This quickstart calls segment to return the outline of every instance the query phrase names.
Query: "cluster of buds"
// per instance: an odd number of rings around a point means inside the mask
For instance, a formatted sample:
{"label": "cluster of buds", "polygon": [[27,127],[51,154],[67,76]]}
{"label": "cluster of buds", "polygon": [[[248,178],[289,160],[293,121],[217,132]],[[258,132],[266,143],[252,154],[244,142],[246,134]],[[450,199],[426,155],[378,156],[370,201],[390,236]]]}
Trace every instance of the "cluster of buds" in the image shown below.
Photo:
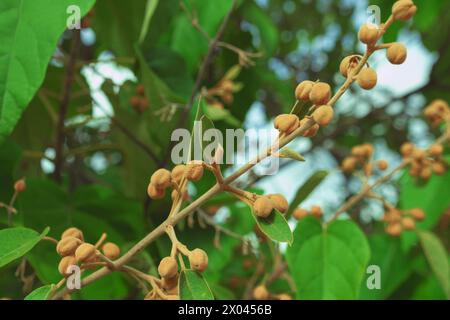
{"label": "cluster of buds", "polygon": [[[70,273],[70,267],[74,265],[78,265],[86,269],[92,267],[97,263],[101,262],[102,258],[105,258],[109,260],[114,260],[118,258],[120,254],[120,248],[115,244],[111,242],[108,242],[102,245],[104,239],[95,245],[85,242],[83,232],[77,228],[71,227],[66,230],[62,233],[61,238],[58,242],[56,249],[57,252],[61,257],[58,269],[62,276],[68,276]],[[100,251],[98,247],[102,246]]]}
{"label": "cluster of buds", "polygon": [[443,100],[436,100],[426,107],[424,111],[424,115],[434,128],[438,126],[442,123],[445,122],[450,121],[450,108],[447,102]]}
{"label": "cluster of buds", "polygon": [[286,199],[283,195],[279,194],[269,194],[271,195],[259,196],[253,203],[253,208],[255,215],[261,218],[267,218],[271,214],[274,209],[280,211],[278,212],[285,213],[288,209],[289,205]]}
{"label": "cluster of buds", "polygon": [[[153,199],[160,199],[164,197],[167,188],[173,187],[172,195],[172,200],[175,200],[178,195],[181,191],[182,184],[186,180],[195,182],[200,180],[202,178],[204,171],[204,163],[197,161],[192,161],[185,165],[181,164],[174,167],[172,171],[162,168],[154,172],[150,179],[150,182],[147,189],[148,196]],[[187,191],[183,189],[182,199],[186,200],[188,197]]]}
{"label": "cluster of buds", "polygon": [[268,291],[267,287],[263,284],[256,286],[253,290],[253,298],[256,300],[292,300],[292,297],[288,294],[284,293],[278,294],[272,294]]}
{"label": "cluster of buds", "polygon": [[[158,286],[158,290],[153,289],[145,296],[144,300],[156,300],[160,299],[167,300],[179,300],[179,266],[174,254],[163,258],[158,267],[158,272],[160,279],[153,284]],[[208,256],[204,250],[197,248],[191,251],[186,248],[185,246],[178,243],[180,253],[188,256],[191,269],[200,272],[205,271],[208,265]]]}
{"label": "cluster of buds", "polygon": [[373,161],[374,146],[368,143],[359,145],[354,146],[351,151],[351,155],[345,158],[344,159],[341,164],[341,168],[344,173],[350,174],[359,169],[363,170],[365,175],[369,177],[373,174],[374,167],[375,168],[381,171],[383,171],[387,169],[389,165],[387,161],[382,159]]}
{"label": "cluster of buds", "polygon": [[234,94],[240,91],[242,87],[242,83],[237,83],[234,81],[237,77],[241,70],[240,66],[234,66],[228,71],[222,79],[213,87],[209,89],[205,90],[204,94],[203,94],[207,103],[214,108],[223,109],[225,105],[231,105],[234,100]]}
{"label": "cluster of buds", "polygon": [[382,220],[387,223],[385,229],[386,233],[392,236],[399,236],[404,230],[407,231],[414,230],[416,226],[416,221],[420,221],[425,218],[425,214],[422,209],[418,208],[402,211],[398,209],[391,207],[385,213]]}
{"label": "cluster of buds", "polygon": [[136,87],[135,94],[135,95],[130,98],[130,104],[135,111],[140,114],[147,110],[149,107],[149,103],[145,95],[145,87],[141,84],[140,84]]}
{"label": "cluster of buds", "polygon": [[317,205],[312,205],[314,206],[311,206],[310,210],[308,210],[301,208],[296,208],[293,212],[293,214],[292,214],[295,219],[298,220],[302,219],[308,216],[312,216],[318,219],[321,219],[323,215],[323,211],[321,207]]}
{"label": "cluster of buds", "polygon": [[414,177],[418,177],[424,180],[428,180],[432,175],[434,173],[438,175],[441,175],[445,173],[447,169],[447,165],[442,157],[443,151],[443,146],[440,144],[434,144],[430,146],[427,150],[417,148],[412,143],[406,142],[401,147],[400,151],[405,160],[411,160],[409,174]]}

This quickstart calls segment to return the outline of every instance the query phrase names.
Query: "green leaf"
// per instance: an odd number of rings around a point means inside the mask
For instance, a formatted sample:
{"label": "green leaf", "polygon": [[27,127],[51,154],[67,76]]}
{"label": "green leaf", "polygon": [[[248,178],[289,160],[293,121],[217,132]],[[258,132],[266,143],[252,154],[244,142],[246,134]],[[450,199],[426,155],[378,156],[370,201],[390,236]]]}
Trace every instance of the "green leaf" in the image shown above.
{"label": "green leaf", "polygon": [[308,179],[297,191],[293,201],[292,201],[286,214],[286,217],[289,217],[296,208],[310,195],[321,182],[325,179],[328,174],[328,171],[318,171],[311,175]]}
{"label": "green leaf", "polygon": [[[437,223],[441,216],[450,205],[450,188],[448,188],[450,181],[450,171],[447,171],[444,175],[440,176],[434,175],[424,184],[418,184],[414,178],[406,174],[400,179],[400,187],[401,191],[399,202],[400,203],[399,207],[404,210],[415,208],[420,208],[424,210],[426,216],[423,221],[418,222],[418,228],[424,230],[424,229],[428,230],[434,227]],[[402,234],[402,239],[403,247],[405,251],[412,247],[412,245],[418,241],[416,232],[407,232]]]}
{"label": "green leaf", "polygon": [[[71,0],[65,0],[55,1],[51,0],[31,1],[2,0],[0,4],[0,11],[2,15],[0,23],[1,36],[0,59],[0,143],[11,133],[26,107],[43,81],[49,61],[56,47],[57,42],[66,27],[69,16],[67,8],[75,2]],[[95,0],[79,0],[75,3],[80,7],[81,13],[85,14],[93,4]]]}
{"label": "green leaf", "polygon": [[139,39],[139,44],[142,44],[147,34],[150,23],[154,13],[158,5],[159,1],[160,0],[147,0],[147,2],[145,10],[145,14],[140,34]]}
{"label": "green leaf", "polygon": [[282,158],[287,158],[298,161],[303,162],[305,161],[305,159],[302,155],[295,151],[287,147],[284,147],[279,153],[279,157]]}
{"label": "green leaf", "polygon": [[431,268],[435,274],[448,299],[450,299],[450,267],[449,262],[445,248],[439,239],[432,233],[427,231],[419,230],[417,232],[423,249],[428,262]]}
{"label": "green leaf", "polygon": [[23,256],[35,246],[49,231],[48,227],[40,234],[33,230],[26,228],[20,227],[15,228],[9,228],[0,230],[0,268],[12,261]]}
{"label": "green leaf", "polygon": [[390,295],[394,293],[396,289],[410,277],[412,273],[411,257],[402,250],[401,243],[399,238],[392,237],[384,233],[380,234],[374,234],[367,238],[370,244],[371,258],[369,264],[379,266],[381,270],[381,289],[369,289],[365,281],[364,280],[361,286],[361,293],[359,298],[365,300],[369,299],[378,300],[389,298]]}
{"label": "green leaf", "polygon": [[252,215],[254,216],[255,220],[261,231],[265,234],[271,239],[275,241],[282,242],[286,242],[292,244],[293,240],[293,236],[288,223],[283,215],[277,210],[273,210],[271,214],[266,218],[257,217],[254,212],[252,208]]}
{"label": "green leaf", "polygon": [[190,270],[184,270],[180,272],[179,286],[180,300],[214,300],[214,297],[206,281],[201,274],[196,271]]}
{"label": "green leaf", "polygon": [[302,299],[357,299],[359,291],[370,255],[370,250],[365,236],[355,223],[349,220],[341,220],[333,222],[323,229],[320,221],[312,217],[307,217],[299,221],[294,232],[295,241],[293,245],[287,249],[286,256],[289,268],[297,287],[297,298]]}
{"label": "green leaf", "polygon": [[48,285],[46,285],[38,288],[34,290],[25,297],[24,300],[47,300],[52,292],[54,288],[54,285],[52,284]]}

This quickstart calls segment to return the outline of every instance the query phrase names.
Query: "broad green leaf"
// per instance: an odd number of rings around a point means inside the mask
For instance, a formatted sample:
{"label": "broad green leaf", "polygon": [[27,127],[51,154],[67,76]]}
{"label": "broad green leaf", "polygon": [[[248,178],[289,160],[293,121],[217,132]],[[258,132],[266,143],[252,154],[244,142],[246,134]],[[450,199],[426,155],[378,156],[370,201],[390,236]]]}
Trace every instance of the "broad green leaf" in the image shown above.
{"label": "broad green leaf", "polygon": [[287,158],[298,161],[303,162],[305,161],[305,159],[302,155],[295,151],[287,147],[284,147],[279,153],[279,157],[282,158]]}
{"label": "broad green leaf", "polygon": [[0,267],[2,267],[10,262],[23,256],[35,246],[48,232],[50,228],[46,228],[41,234],[33,230],[26,228],[20,227],[15,228],[9,228],[0,230]]}
{"label": "broad green leaf", "polygon": [[214,297],[206,281],[201,274],[196,271],[192,270],[184,270],[180,272],[179,287],[180,300],[214,300]]}
{"label": "broad green leaf", "polygon": [[444,246],[439,239],[433,233],[426,231],[418,230],[417,232],[423,249],[428,262],[431,268],[435,274],[441,286],[446,294],[448,299],[450,299],[450,268],[448,256],[446,250]]}
{"label": "broad green leaf", "polygon": [[273,210],[271,214],[266,218],[257,217],[254,212],[252,208],[252,214],[257,224],[263,233],[267,235],[271,239],[278,242],[286,242],[292,245],[293,236],[288,223],[283,215],[277,210]]}
{"label": "broad green leaf", "polygon": [[360,299],[365,299],[382,300],[390,297],[400,285],[410,277],[412,273],[411,256],[402,251],[401,243],[399,238],[392,237],[384,233],[379,234],[374,234],[369,237],[368,238],[371,254],[369,265],[375,265],[379,267],[381,271],[381,289],[369,289],[365,281],[362,282],[361,287]]}
{"label": "broad green leaf", "polygon": [[286,217],[289,217],[296,208],[312,193],[315,189],[326,177],[328,175],[328,171],[318,171],[311,175],[308,179],[297,191],[295,196],[289,207]]}
{"label": "broad green leaf", "polygon": [[290,272],[294,279],[297,289],[297,299],[357,299],[359,291],[370,255],[370,250],[365,236],[355,223],[349,220],[334,221],[330,225],[323,227],[318,219],[307,217],[299,221],[294,232],[294,244],[287,249],[286,256]]}
{"label": "broad green leaf", "polygon": [[75,4],[81,9],[81,14],[85,14],[93,4],[95,0],[62,0],[58,1],[48,0],[35,1],[1,0],[0,5],[0,11],[2,15],[0,22],[0,28],[2,32],[0,36],[0,58],[0,143],[11,133],[26,107],[43,81],[49,61],[56,47],[57,41],[65,29],[69,18],[68,7]]}
{"label": "broad green leaf", "polygon": [[[448,188],[450,181],[450,171],[447,171],[443,176],[434,175],[424,184],[418,184],[410,175],[406,174],[400,179],[400,188],[401,190],[399,202],[400,203],[399,207],[404,210],[415,208],[420,208],[424,210],[426,216],[424,220],[418,223],[418,228],[423,230],[426,229],[428,230],[434,227],[439,220],[441,216],[450,205],[450,188]],[[413,232],[407,232],[402,234],[402,241],[404,250],[408,250],[412,245],[418,241],[417,234]]]}
{"label": "broad green leaf", "polygon": [[47,300],[52,292],[54,287],[53,283],[49,285],[46,285],[38,288],[33,291],[27,295],[24,299],[25,300]]}

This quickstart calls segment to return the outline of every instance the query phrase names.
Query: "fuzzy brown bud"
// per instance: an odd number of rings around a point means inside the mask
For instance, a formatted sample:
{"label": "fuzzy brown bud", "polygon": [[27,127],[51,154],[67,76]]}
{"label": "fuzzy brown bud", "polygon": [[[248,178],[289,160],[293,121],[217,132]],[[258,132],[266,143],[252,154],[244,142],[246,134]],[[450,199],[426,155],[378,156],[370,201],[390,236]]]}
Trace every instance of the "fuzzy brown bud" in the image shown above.
{"label": "fuzzy brown bud", "polygon": [[363,25],[362,25],[358,33],[358,37],[361,42],[368,45],[374,45],[377,41],[379,37],[379,29],[375,24],[371,24],[367,23]]}
{"label": "fuzzy brown bud", "polygon": [[415,220],[409,217],[404,217],[401,222],[403,229],[408,230],[413,230],[415,227]]}
{"label": "fuzzy brown bud", "polygon": [[357,81],[359,85],[362,89],[369,90],[375,87],[377,83],[377,74],[375,70],[371,68],[363,68],[360,72],[357,77]]}
{"label": "fuzzy brown bud", "polygon": [[60,274],[66,277],[66,276],[70,275],[69,271],[68,270],[70,266],[73,266],[77,264],[76,262],[76,258],[73,256],[66,256],[61,259],[59,264],[58,266],[58,270]]}
{"label": "fuzzy brown bud", "polygon": [[270,194],[272,195],[268,195],[268,197],[272,202],[275,209],[282,213],[285,213],[288,209],[289,205],[286,199],[283,195],[279,194]]}
{"label": "fuzzy brown bud", "polygon": [[400,235],[402,231],[402,227],[401,223],[397,222],[392,222],[394,223],[389,223],[386,228],[386,233],[388,233],[390,235],[395,237],[400,236]]}
{"label": "fuzzy brown bud", "polygon": [[190,181],[198,181],[203,177],[204,169],[202,164],[200,163],[192,162],[187,165],[187,179]]}
{"label": "fuzzy brown bud", "polygon": [[416,208],[409,210],[409,213],[414,219],[419,220],[423,220],[425,218],[425,214],[423,210],[419,208]]}
{"label": "fuzzy brown bud", "polygon": [[186,166],[182,164],[181,164],[174,167],[171,172],[171,179],[179,185],[180,185],[181,182],[185,174],[186,168]]}
{"label": "fuzzy brown bud", "polygon": [[434,144],[430,146],[429,151],[430,156],[435,157],[440,157],[442,155],[443,151],[443,146],[440,144]]}
{"label": "fuzzy brown bud", "polygon": [[154,172],[150,180],[151,184],[155,186],[158,189],[165,189],[171,185],[171,172],[165,169],[161,168]]}
{"label": "fuzzy brown bud", "polygon": [[172,278],[177,276],[178,272],[178,265],[176,259],[172,257],[169,256],[162,259],[158,267],[158,271],[159,275],[163,278]]}
{"label": "fuzzy brown bud", "polygon": [[257,300],[267,300],[269,297],[269,293],[267,289],[264,285],[260,285],[256,287],[255,287],[253,291],[253,297]]}
{"label": "fuzzy brown bud", "polygon": [[355,170],[357,163],[357,159],[353,157],[348,157],[343,160],[341,167],[344,173],[351,173]]}
{"label": "fuzzy brown bud", "polygon": [[117,259],[120,255],[120,248],[115,244],[111,242],[106,242],[102,247],[102,251],[103,253],[108,259],[113,260]]}
{"label": "fuzzy brown bud", "polygon": [[66,237],[74,237],[80,239],[81,241],[85,241],[84,240],[83,232],[77,228],[73,227],[67,229],[62,233],[61,238],[62,239]]}
{"label": "fuzzy brown bud", "polygon": [[283,114],[276,117],[274,123],[274,127],[277,129],[281,132],[286,134],[290,134],[298,128],[300,124],[300,120],[299,119],[296,115],[292,114]]}
{"label": "fuzzy brown bud", "polygon": [[75,254],[76,261],[79,263],[85,262],[89,260],[94,260],[96,257],[96,247],[91,244],[87,243],[83,243],[76,249]]}
{"label": "fuzzy brown bud", "polygon": [[410,19],[416,14],[417,10],[417,8],[412,0],[400,0],[395,3],[394,4],[392,8],[392,13],[395,19],[397,20],[406,21]]}
{"label": "fuzzy brown bud", "polygon": [[308,211],[304,209],[300,208],[296,208],[293,212],[293,217],[297,220],[299,220],[307,216],[308,216]]}
{"label": "fuzzy brown bud", "polygon": [[59,241],[57,245],[56,250],[60,256],[66,256],[73,255],[77,249],[82,243],[83,242],[79,239],[74,237],[65,237]]}
{"label": "fuzzy brown bud", "polygon": [[148,186],[147,191],[148,196],[152,199],[155,200],[164,198],[165,194],[165,189],[159,189],[154,185],[151,182]]}
{"label": "fuzzy brown bud", "polygon": [[267,218],[271,213],[274,207],[273,208],[273,203],[269,198],[265,196],[261,196],[255,201],[253,205],[254,211],[256,215],[257,216],[261,218]]}
{"label": "fuzzy brown bud", "polygon": [[414,145],[408,142],[402,144],[400,150],[401,154],[405,157],[407,157],[411,156],[414,150]]}
{"label": "fuzzy brown bud", "polygon": [[383,171],[387,169],[389,165],[387,161],[385,160],[378,160],[377,162],[377,166],[379,170]]}
{"label": "fuzzy brown bud", "polygon": [[299,100],[305,101],[309,100],[309,96],[312,89],[315,83],[312,81],[306,80],[302,82],[296,87],[295,94],[296,99]]}
{"label": "fuzzy brown bud", "polygon": [[19,193],[24,192],[26,189],[26,183],[24,179],[19,179],[21,180],[17,180],[14,185],[14,190]]}
{"label": "fuzzy brown bud", "polygon": [[334,112],[332,107],[328,105],[323,105],[319,107],[313,112],[312,116],[315,122],[321,126],[326,126],[331,122],[333,118]]}
{"label": "fuzzy brown bud", "polygon": [[328,103],[331,97],[331,88],[329,84],[322,82],[317,82],[319,83],[315,83],[310,93],[310,100],[316,105],[324,105]]}
{"label": "fuzzy brown bud", "polygon": [[317,218],[321,218],[323,214],[323,212],[320,206],[314,205],[316,206],[312,206],[310,211],[313,216]]}
{"label": "fuzzy brown bud", "polygon": [[387,50],[387,57],[390,63],[397,65],[404,63],[407,57],[407,50],[405,46],[403,44],[399,43],[393,43]]}
{"label": "fuzzy brown bud", "polygon": [[339,69],[341,74],[346,78],[348,77],[349,73],[351,73],[353,69],[357,66],[358,62],[358,56],[353,55],[345,57],[342,61],[341,61]]}
{"label": "fuzzy brown bud", "polygon": [[197,248],[190,252],[188,256],[191,268],[200,272],[202,272],[207,269],[208,263],[208,257],[205,251],[201,249]]}

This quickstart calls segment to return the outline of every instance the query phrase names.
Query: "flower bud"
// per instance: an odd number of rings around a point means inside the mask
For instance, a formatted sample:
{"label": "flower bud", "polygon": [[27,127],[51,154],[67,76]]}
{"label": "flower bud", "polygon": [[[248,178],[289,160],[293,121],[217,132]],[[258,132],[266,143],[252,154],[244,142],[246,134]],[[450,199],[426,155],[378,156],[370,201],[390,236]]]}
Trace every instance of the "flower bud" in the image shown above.
{"label": "flower bud", "polygon": [[363,156],[367,158],[371,157],[374,151],[374,148],[372,144],[366,143],[361,145],[361,151],[363,152]]}
{"label": "flower bud", "polygon": [[269,297],[269,293],[267,289],[264,285],[260,285],[256,287],[255,287],[253,291],[253,297],[257,300],[267,300]]}
{"label": "flower bud", "polygon": [[178,272],[178,265],[176,259],[172,257],[169,256],[162,259],[158,267],[158,271],[159,275],[163,278],[173,278],[177,276]]}
{"label": "flower bud", "polygon": [[395,3],[394,4],[392,8],[392,13],[395,19],[397,20],[406,21],[410,19],[416,14],[417,10],[417,8],[412,0],[400,0]]}
{"label": "flower bud", "polygon": [[83,243],[76,249],[75,254],[76,261],[79,263],[85,262],[89,260],[92,260],[96,258],[96,247],[91,244],[87,243]]}
{"label": "flower bud", "polygon": [[193,162],[187,165],[187,179],[190,181],[198,181],[202,178],[204,171],[203,165],[201,163],[197,163]]}
{"label": "flower bud", "polygon": [[323,214],[323,212],[320,206],[314,205],[316,206],[312,206],[310,211],[313,216],[317,218],[321,218]]}
{"label": "flower bud", "polygon": [[331,97],[331,88],[329,84],[322,82],[317,82],[319,83],[315,83],[310,93],[310,100],[316,105],[323,105],[327,104]]}
{"label": "flower bud", "polygon": [[151,183],[148,185],[147,192],[148,196],[152,199],[155,200],[159,199],[164,198],[165,194],[165,189],[160,189],[156,188],[156,186]]}
{"label": "flower bud", "polygon": [[353,157],[348,157],[343,160],[341,167],[344,173],[351,173],[355,170],[357,163],[357,159]]}
{"label": "flower bud", "polygon": [[352,71],[358,64],[358,56],[353,55],[345,57],[342,61],[341,61],[339,69],[340,69],[340,72],[346,79],[348,76]]}
{"label": "flower bud", "polygon": [[140,106],[141,101],[141,97],[137,96],[132,96],[129,101],[131,106],[134,108],[139,108]]}
{"label": "flower bud", "polygon": [[21,180],[17,180],[14,185],[14,190],[19,193],[24,192],[26,189],[26,183],[24,179],[19,179]]}
{"label": "flower bud", "polygon": [[408,230],[413,230],[415,227],[415,220],[411,218],[407,217],[406,217],[402,219],[401,222],[403,229]]}
{"label": "flower bud", "polygon": [[156,187],[158,189],[165,189],[171,185],[171,172],[165,169],[161,168],[154,172],[152,176],[151,175],[150,183]]}
{"label": "flower bud", "polygon": [[446,168],[445,164],[439,161],[432,164],[432,170],[435,174],[440,175],[444,174],[446,172]]}
{"label": "flower bud", "polygon": [[312,81],[306,80],[298,84],[298,85],[295,90],[295,96],[297,100],[300,100],[305,101],[309,100],[309,96],[313,86],[314,86],[315,83]]}
{"label": "flower bud", "polygon": [[425,214],[423,210],[419,208],[415,208],[410,210],[409,211],[410,216],[417,220],[423,220],[425,218]]}
{"label": "flower bud", "polygon": [[296,115],[292,114],[282,114],[278,116],[277,116],[274,121],[274,127],[280,131],[282,133],[289,134],[296,130],[299,126],[300,125],[300,121],[298,117]]}
{"label": "flower bud", "polygon": [[111,242],[106,242],[102,247],[102,251],[103,253],[108,259],[113,260],[117,259],[119,257],[120,253],[120,248],[115,244]]}
{"label": "flower bud", "polygon": [[207,269],[208,263],[208,257],[205,251],[201,249],[197,248],[190,252],[188,256],[191,268],[200,272],[202,272]]}
{"label": "flower bud", "polygon": [[262,196],[255,201],[253,205],[254,211],[256,215],[257,216],[261,218],[267,218],[271,213],[273,209],[273,203],[268,197]]}
{"label": "flower bud", "polygon": [[367,150],[362,146],[361,145],[357,145],[357,146],[352,147],[351,154],[356,157],[361,158],[365,157],[366,155]]}
{"label": "flower bud", "polygon": [[429,151],[430,156],[436,158],[441,156],[443,152],[443,146],[440,144],[434,144],[430,146]]}
{"label": "flower bud", "polygon": [[425,166],[425,168],[424,166],[420,172],[420,178],[424,180],[428,180],[432,175],[432,170],[429,166]]}
{"label": "flower bud", "polygon": [[83,242],[79,239],[74,237],[67,236],[69,237],[65,237],[59,241],[57,245],[56,250],[60,256],[66,256],[73,255],[77,249],[82,243]]}
{"label": "flower bud", "polygon": [[66,237],[74,237],[79,239],[83,242],[84,241],[84,237],[82,231],[77,228],[73,227],[67,229],[62,233],[61,238],[62,239]]}
{"label": "flower bud", "polygon": [[363,25],[362,25],[359,31],[358,36],[359,40],[363,43],[369,45],[374,45],[377,41],[379,37],[379,29],[375,24],[371,24],[367,23]]}
{"label": "flower bud", "polygon": [[297,220],[299,220],[307,216],[308,215],[308,211],[304,209],[300,208],[296,208],[293,212],[293,217]]}
{"label": "flower bud", "polygon": [[328,105],[323,105],[319,107],[313,112],[312,116],[315,122],[321,126],[326,126],[331,122],[333,118],[334,112],[332,107]]}
{"label": "flower bud", "polygon": [[369,90],[375,87],[377,83],[377,74],[375,70],[371,68],[363,68],[360,72],[357,77],[357,81],[359,85],[362,89]]}
{"label": "flower bud", "polygon": [[393,222],[395,223],[389,223],[387,227],[386,228],[386,233],[388,233],[390,235],[395,237],[400,236],[400,235],[402,231],[402,227],[401,223],[397,222]]}
{"label": "flower bud", "polygon": [[137,85],[136,89],[136,93],[139,95],[143,96],[145,93],[145,88],[143,84],[138,84],[140,85]]}
{"label": "flower bud", "polygon": [[403,44],[399,43],[393,43],[387,50],[387,59],[388,59],[390,63],[397,65],[404,63],[407,57],[407,50],[405,46]]}
{"label": "flower bud", "polygon": [[414,150],[414,145],[408,142],[402,144],[400,150],[401,154],[405,157],[407,157],[411,156]]}
{"label": "flower bud", "polygon": [[412,153],[412,157],[417,161],[423,161],[426,157],[426,152],[424,150],[420,149],[414,149]]}
{"label": "flower bud", "polygon": [[172,169],[171,176],[172,181],[176,182],[179,186],[183,178],[185,174],[186,166],[182,164],[176,166]]}
{"label": "flower bud", "polygon": [[279,294],[275,297],[279,300],[292,300],[292,298],[289,294],[281,293],[283,294]]}
{"label": "flower bud", "polygon": [[378,160],[377,162],[377,166],[379,170],[383,171],[387,169],[388,167],[388,162],[385,160]]}
{"label": "flower bud", "polygon": [[283,195],[279,194],[272,194],[267,197],[272,201],[273,207],[277,210],[282,213],[285,213],[288,209],[289,205],[286,199]]}
{"label": "flower bud", "polygon": [[69,271],[68,273],[68,268],[77,264],[74,256],[66,256],[62,258],[58,266],[58,270],[61,275],[66,276],[70,275]]}
{"label": "flower bud", "polygon": [[161,287],[167,291],[168,291],[173,294],[177,294],[178,293],[178,289],[177,287],[179,279],[178,272],[176,275],[171,277],[171,278],[166,277],[162,277],[161,286]]}

